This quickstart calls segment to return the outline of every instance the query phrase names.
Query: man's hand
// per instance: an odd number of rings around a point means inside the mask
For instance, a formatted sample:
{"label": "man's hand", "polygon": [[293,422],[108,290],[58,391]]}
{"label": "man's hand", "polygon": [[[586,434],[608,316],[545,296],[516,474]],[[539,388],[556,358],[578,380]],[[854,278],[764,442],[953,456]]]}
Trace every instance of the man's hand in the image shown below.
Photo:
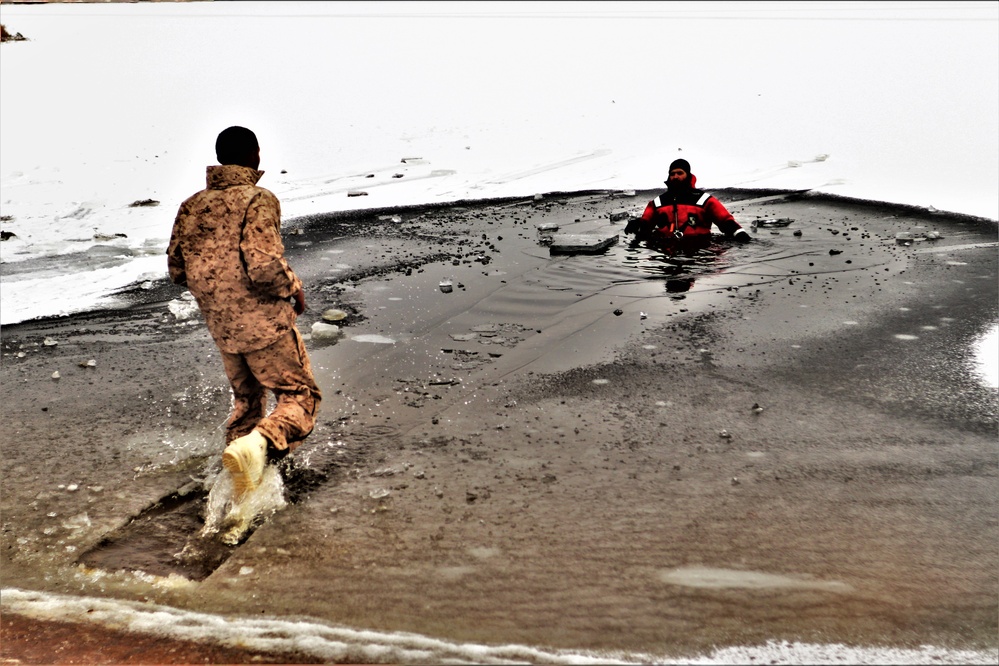
{"label": "man's hand", "polygon": [[741,243],[745,243],[749,242],[753,239],[748,232],[744,229],[740,229],[735,232],[734,237],[735,240]]}
{"label": "man's hand", "polygon": [[306,306],[304,290],[300,288],[293,296],[294,301],[294,305],[293,305],[296,315],[300,315],[304,313],[306,309]]}
{"label": "man's hand", "polygon": [[624,234],[636,234],[640,231],[641,223],[641,218],[631,218],[627,223],[624,229]]}

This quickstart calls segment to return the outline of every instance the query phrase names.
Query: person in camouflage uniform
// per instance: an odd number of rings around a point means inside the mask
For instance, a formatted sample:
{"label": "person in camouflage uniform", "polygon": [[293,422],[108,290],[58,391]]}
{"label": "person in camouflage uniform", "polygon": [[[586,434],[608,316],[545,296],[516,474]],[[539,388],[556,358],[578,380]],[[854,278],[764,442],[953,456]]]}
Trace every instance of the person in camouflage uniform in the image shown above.
{"label": "person in camouflage uniform", "polygon": [[[174,283],[187,287],[196,300],[219,350],[233,391],[233,409],[228,422],[223,463],[232,476],[237,499],[258,486],[268,457],[282,456],[295,449],[312,431],[321,397],[301,335],[294,322],[306,308],[302,283],[285,260],[280,231],[280,203],[273,193],[255,185],[264,173],[258,170],[261,155],[255,134],[244,127],[231,127],[220,133],[215,144],[219,165],[207,167],[207,188],[185,200],[177,212],[167,253],[169,276]],[[268,389],[276,398],[275,410],[265,416]]]}

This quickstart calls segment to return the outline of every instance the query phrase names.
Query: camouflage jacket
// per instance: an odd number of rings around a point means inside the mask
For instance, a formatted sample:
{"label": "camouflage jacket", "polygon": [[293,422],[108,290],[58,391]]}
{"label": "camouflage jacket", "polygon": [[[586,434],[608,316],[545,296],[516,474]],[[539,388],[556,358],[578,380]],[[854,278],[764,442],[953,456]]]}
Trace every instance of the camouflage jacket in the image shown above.
{"label": "camouflage jacket", "polygon": [[280,233],[280,203],[273,193],[255,185],[264,172],[242,166],[224,165],[207,167],[207,188],[184,201],[176,216],[167,253],[169,275],[174,283],[188,287],[198,303],[212,336],[223,353],[244,353],[265,348],[295,326],[296,314],[288,299],[303,285],[286,261]]}

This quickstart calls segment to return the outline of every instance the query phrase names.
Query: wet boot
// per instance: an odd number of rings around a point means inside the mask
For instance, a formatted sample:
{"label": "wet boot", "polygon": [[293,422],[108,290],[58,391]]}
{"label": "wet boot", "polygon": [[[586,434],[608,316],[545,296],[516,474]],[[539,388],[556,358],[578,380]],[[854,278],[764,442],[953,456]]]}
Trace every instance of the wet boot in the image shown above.
{"label": "wet boot", "polygon": [[223,454],[223,465],[230,474],[233,482],[234,500],[239,503],[248,492],[255,490],[260,485],[266,460],[266,455],[268,440],[258,431],[254,430],[249,434],[234,440],[228,445]]}
{"label": "wet boot", "polygon": [[233,547],[239,543],[249,530],[256,516],[252,509],[246,504],[237,503],[226,519],[231,525],[225,530],[221,536],[222,543]]}

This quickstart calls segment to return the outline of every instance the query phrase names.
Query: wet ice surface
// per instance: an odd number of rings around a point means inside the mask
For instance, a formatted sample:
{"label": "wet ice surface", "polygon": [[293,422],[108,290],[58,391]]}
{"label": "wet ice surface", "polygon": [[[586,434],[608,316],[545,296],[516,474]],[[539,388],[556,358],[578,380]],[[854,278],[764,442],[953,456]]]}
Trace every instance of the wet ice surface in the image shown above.
{"label": "wet ice surface", "polygon": [[[440,217],[467,229],[439,244],[444,256],[419,260],[415,244],[358,224],[369,237],[331,241],[316,231],[288,238],[292,263],[310,286],[310,310],[299,324],[304,333],[331,308],[348,314],[338,321],[342,335],[309,341],[314,368],[328,394],[324,416],[329,422],[358,420],[346,446],[337,446],[336,429],[326,423],[295,456],[295,471],[319,488],[335,486],[331,472],[348,453],[430,429],[428,422],[474,418],[493,385],[527,372],[556,372],[613,356],[615,348],[648,328],[738,304],[751,317],[753,304],[770,292],[802,289],[829,294],[828,316],[800,315],[819,331],[851,331],[871,325],[863,309],[833,305],[858,287],[858,276],[894,267],[892,252],[907,253],[914,249],[864,238],[871,247],[851,246],[850,224],[798,220],[801,237],[768,233],[746,247],[719,240],[707,251],[680,257],[622,241],[599,254],[552,256],[532,222],[552,218],[565,229],[621,229],[606,217],[607,210],[619,208],[622,200],[615,193],[574,197],[576,205],[591,199],[589,213],[566,219],[558,199],[539,204],[532,200],[484,213],[475,208],[422,214],[419,219],[403,214],[399,225],[433,247]],[[683,569],[648,577],[671,586],[703,589],[774,590],[845,593],[836,579],[731,569]],[[135,435],[123,444],[129,455],[148,459],[136,473],[154,476],[214,451],[211,436],[170,437],[168,428],[160,439]],[[391,513],[407,499],[407,487],[425,469],[372,465],[362,511]],[[86,585],[109,585],[130,594],[144,594],[148,588],[193,589],[195,584],[178,576],[76,571]],[[207,583],[207,594],[260,576],[282,559],[286,543],[249,563],[238,562]],[[445,563],[438,571],[448,581],[474,580],[485,562],[504,562],[503,549],[488,543],[469,550],[476,564]],[[225,388],[192,386],[178,392],[167,410],[220,408]],[[76,511],[45,526],[68,547],[102,527]],[[750,655],[809,662],[813,654],[844,654],[837,647],[777,644]],[[443,659],[452,653],[477,655],[482,646],[447,644],[443,652],[375,651],[381,660]],[[277,511],[286,499],[311,506],[300,479],[274,479],[270,506]],[[221,526],[229,512],[222,483],[209,484],[219,502],[207,501],[206,525]],[[351,248],[351,265],[315,259],[330,242]],[[599,375],[588,382],[599,390],[624,391],[625,377]],[[180,296],[167,308],[179,327],[188,324],[189,302]],[[497,658],[549,661],[549,654],[521,647]],[[960,319],[935,316],[936,331],[920,329],[923,337],[953,331]],[[696,351],[707,364],[725,351],[708,343]],[[902,654],[908,660],[923,654],[861,652],[859,660]],[[796,312],[814,300],[791,298],[788,306]],[[241,625],[216,620],[225,631],[242,632]],[[477,490],[466,497],[480,504],[488,498]],[[674,350],[650,344],[650,352],[672,354]],[[307,632],[322,631],[309,622],[297,626]],[[788,354],[802,338],[784,341]],[[439,289],[444,280],[452,284],[450,293]],[[898,311],[905,318],[919,307]],[[890,335],[912,330],[898,327]],[[664,411],[674,403],[662,399]],[[756,450],[745,457],[764,457]]]}
{"label": "wet ice surface", "polygon": [[815,590],[834,592],[848,592],[853,589],[843,582],[815,580],[809,577],[768,574],[769,573],[704,567],[683,567],[662,572],[660,577],[663,582],[687,587],[718,589],[733,588],[770,589],[792,589]]}
{"label": "wet ice surface", "polygon": [[[527,227],[524,215],[538,213],[537,200],[505,207],[507,211],[460,260],[424,264],[416,275],[386,283],[372,281],[349,288],[369,305],[363,325],[344,329],[345,340],[356,342],[396,343],[413,355],[438,356],[447,343],[420,329],[427,321],[435,325],[453,316],[450,330],[440,329],[454,342],[468,343],[461,350],[484,358],[482,346],[492,341],[468,332],[476,325],[514,323],[524,328],[521,338],[543,335],[573,336],[611,312],[639,326],[627,326],[628,335],[677,315],[721,306],[725,298],[751,302],[762,290],[786,283],[801,289],[821,289],[832,295],[871,273],[887,269],[893,259],[879,245],[890,240],[871,238],[842,221],[826,224],[782,218],[788,227],[804,233],[798,236],[759,227],[750,246],[741,246],[719,238],[709,247],[689,254],[669,254],[634,243],[623,232],[623,224],[611,222],[605,210],[627,205],[632,215],[639,215],[644,202],[615,195],[571,197],[574,204],[594,200],[594,214],[573,219],[559,218],[557,199],[543,201],[553,220]],[[578,253],[563,257],[551,255],[539,229],[546,226],[578,231],[576,235],[617,233],[620,242],[596,254]],[[751,202],[728,204],[748,228],[759,214]],[[323,351],[331,366],[350,367],[349,351]],[[561,368],[559,351],[549,351],[544,369]],[[423,220],[402,216],[404,226],[421,226],[432,215],[423,215]],[[916,340],[909,331],[896,333],[898,340]],[[816,318],[816,326],[836,327],[824,318]],[[855,327],[861,322],[845,319],[841,326]],[[461,310],[474,308],[476,321]],[[565,347],[566,353],[581,353],[583,349]],[[958,244],[953,252],[974,247]],[[468,212],[470,224],[478,215]],[[840,254],[853,245],[852,253]]]}

